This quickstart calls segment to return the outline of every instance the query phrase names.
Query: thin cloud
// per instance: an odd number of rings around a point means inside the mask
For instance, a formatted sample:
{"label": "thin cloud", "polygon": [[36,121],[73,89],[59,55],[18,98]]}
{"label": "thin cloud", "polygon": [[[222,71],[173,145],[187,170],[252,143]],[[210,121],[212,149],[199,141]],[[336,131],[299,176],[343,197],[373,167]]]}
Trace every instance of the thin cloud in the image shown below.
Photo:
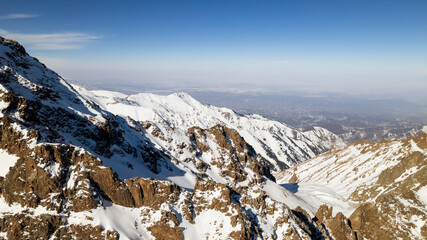
{"label": "thin cloud", "polygon": [[68,59],[63,58],[47,57],[41,56],[37,56],[37,59],[48,66],[50,68],[54,69],[58,69],[66,67],[68,67],[73,64],[74,64],[74,62]]}
{"label": "thin cloud", "polygon": [[293,62],[294,61],[288,60],[277,60],[279,61],[274,61],[274,63],[279,64],[289,64]]}
{"label": "thin cloud", "polygon": [[9,32],[5,30],[0,29],[0,36],[18,41],[20,43],[27,46],[29,48],[41,50],[61,50],[78,49],[84,47],[84,45],[93,40],[99,39],[102,37],[87,34],[83,33],[73,32],[60,33],[42,34],[33,34],[15,33]]}
{"label": "thin cloud", "polygon": [[17,19],[34,18],[39,17],[39,15],[33,14],[10,14],[6,15],[0,16],[0,19]]}

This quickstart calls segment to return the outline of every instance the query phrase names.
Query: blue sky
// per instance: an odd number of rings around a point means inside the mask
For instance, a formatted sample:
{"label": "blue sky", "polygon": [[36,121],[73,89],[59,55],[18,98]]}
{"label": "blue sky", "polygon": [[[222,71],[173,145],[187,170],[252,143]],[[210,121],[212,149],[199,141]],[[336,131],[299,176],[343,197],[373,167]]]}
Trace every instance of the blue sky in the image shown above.
{"label": "blue sky", "polygon": [[420,101],[426,100],[427,78],[427,0],[403,1],[232,1],[22,1],[7,1],[0,10],[0,35],[18,40],[24,45],[29,53],[39,58],[52,68],[65,77],[101,87],[120,83],[143,87],[162,86],[169,88],[246,88],[270,91],[294,91],[314,93],[344,93],[363,97],[382,98],[401,98]]}

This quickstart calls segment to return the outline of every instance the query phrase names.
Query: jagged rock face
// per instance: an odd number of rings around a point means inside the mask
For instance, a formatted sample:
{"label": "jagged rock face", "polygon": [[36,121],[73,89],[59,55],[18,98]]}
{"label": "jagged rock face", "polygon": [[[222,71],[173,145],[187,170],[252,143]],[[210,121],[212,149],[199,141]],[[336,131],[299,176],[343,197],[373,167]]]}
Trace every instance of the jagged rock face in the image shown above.
{"label": "jagged rock face", "polygon": [[161,146],[167,155],[171,156],[171,161],[177,166],[183,168],[192,173],[192,183],[182,186],[188,188],[193,188],[195,182],[198,178],[207,179],[215,179],[221,182],[226,182],[232,186],[236,186],[242,183],[245,185],[249,184],[260,183],[264,176],[274,181],[274,178],[266,160],[255,151],[236,130],[227,127],[222,125],[216,125],[210,128],[206,129],[198,127],[192,127],[186,130],[174,129],[166,124],[154,124],[150,122],[138,122],[132,121],[134,128],[144,134],[147,134],[151,140]]}
{"label": "jagged rock face", "polygon": [[[221,175],[228,178],[228,182],[240,182],[248,180],[248,171],[244,170],[246,168],[250,169],[254,174],[253,179],[250,179],[249,182],[260,183],[263,176],[266,176],[274,181],[274,177],[270,173],[265,160],[261,156],[257,155],[253,148],[244,141],[237,131],[224,126],[218,125],[206,130],[197,127],[193,127],[187,130],[192,145],[190,147],[196,152],[204,154],[209,153],[212,157],[209,164],[215,166],[221,170]],[[215,146],[218,149],[210,149]],[[201,171],[205,166],[203,164]]]}
{"label": "jagged rock face", "polygon": [[340,212],[334,216],[332,214],[332,207],[325,205],[321,205],[318,210],[315,217],[315,221],[326,226],[332,235],[337,239],[342,239],[357,240],[357,234],[352,228],[351,222]]}
{"label": "jagged rock face", "polygon": [[[291,180],[300,184],[309,182],[327,186],[343,196],[351,206],[346,214],[350,221],[353,230],[357,232],[358,239],[425,239],[427,235],[427,194],[427,134],[422,134],[416,137],[412,137],[402,140],[386,141],[377,143],[357,142],[341,150],[334,150],[296,166],[281,174],[278,182],[286,182]],[[331,216],[331,210],[324,206],[319,209],[317,218],[321,220],[323,216]],[[326,224],[333,233],[335,224]]]}
{"label": "jagged rock face", "polygon": [[[414,237],[414,232],[420,235],[416,237],[427,238],[427,214],[426,203],[418,193],[422,188],[426,188],[427,182],[427,155],[417,151],[401,159],[399,163],[393,167],[385,170],[381,173],[376,183],[370,186],[359,187],[349,198],[365,203],[356,209],[350,218],[354,227],[360,234],[368,239],[376,239],[392,237],[397,238],[409,239]],[[427,141],[425,137],[423,141]],[[383,226],[380,228],[375,226]]]}
{"label": "jagged rock face", "polygon": [[[23,239],[27,236],[46,239],[52,236],[64,236],[65,232],[59,229],[67,223],[63,219],[66,210],[83,211],[91,209],[97,206],[96,197],[103,190],[94,188],[95,181],[87,174],[82,174],[82,168],[86,168],[83,173],[87,173],[89,167],[94,173],[101,165],[100,160],[87,153],[80,154],[74,147],[62,145],[46,145],[36,146],[33,150],[28,147],[29,142],[36,141],[30,136],[23,136],[21,132],[15,130],[16,126],[6,115],[1,120],[1,147],[10,153],[18,156],[19,158],[15,165],[10,169],[5,177],[0,179],[1,200],[19,213],[1,212],[2,218],[0,226],[1,232],[5,232],[8,239]],[[86,226],[69,226],[74,230],[70,233],[82,231]],[[42,214],[34,214],[31,209],[43,208]],[[111,232],[97,231],[101,235],[115,236]],[[70,185],[70,178],[79,186]],[[73,174],[80,175],[75,180],[72,176]],[[28,132],[36,132],[34,129]],[[105,189],[107,194],[109,189]],[[77,170],[76,166],[81,167]]]}

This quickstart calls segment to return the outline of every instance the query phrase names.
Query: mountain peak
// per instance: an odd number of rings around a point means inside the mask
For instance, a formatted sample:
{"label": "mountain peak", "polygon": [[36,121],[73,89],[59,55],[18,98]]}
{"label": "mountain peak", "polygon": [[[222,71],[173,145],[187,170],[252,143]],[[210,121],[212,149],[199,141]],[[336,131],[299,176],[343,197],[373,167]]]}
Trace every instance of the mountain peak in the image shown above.
{"label": "mountain peak", "polygon": [[177,92],[170,95],[168,96],[171,96],[176,97],[180,99],[187,104],[191,105],[192,106],[200,106],[203,104],[199,102],[199,101],[195,99],[189,94],[185,92]]}
{"label": "mountain peak", "polygon": [[8,47],[16,52],[20,53],[21,54],[26,54],[26,51],[24,47],[20,44],[17,41],[5,38],[4,38],[0,36],[0,45],[2,45]]}
{"label": "mountain peak", "polygon": [[177,92],[170,95],[176,96],[183,99],[195,99],[187,93],[185,92]]}

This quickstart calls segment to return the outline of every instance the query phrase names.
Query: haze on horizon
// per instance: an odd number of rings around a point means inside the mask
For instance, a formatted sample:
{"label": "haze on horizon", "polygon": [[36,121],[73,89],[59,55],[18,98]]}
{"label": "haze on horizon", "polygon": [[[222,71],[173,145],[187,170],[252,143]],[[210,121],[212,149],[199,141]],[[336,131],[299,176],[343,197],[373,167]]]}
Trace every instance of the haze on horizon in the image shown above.
{"label": "haze on horizon", "polygon": [[421,103],[427,102],[427,2],[419,0],[411,1],[212,1],[90,1],[18,1],[7,2],[0,10],[0,36],[17,40],[26,47],[27,51],[64,77],[95,87],[113,89],[118,86],[124,86],[141,91],[153,89],[211,89],[220,91],[224,89],[238,89],[267,92],[297,92],[303,94],[340,94],[363,98],[382,99],[396,98]]}

